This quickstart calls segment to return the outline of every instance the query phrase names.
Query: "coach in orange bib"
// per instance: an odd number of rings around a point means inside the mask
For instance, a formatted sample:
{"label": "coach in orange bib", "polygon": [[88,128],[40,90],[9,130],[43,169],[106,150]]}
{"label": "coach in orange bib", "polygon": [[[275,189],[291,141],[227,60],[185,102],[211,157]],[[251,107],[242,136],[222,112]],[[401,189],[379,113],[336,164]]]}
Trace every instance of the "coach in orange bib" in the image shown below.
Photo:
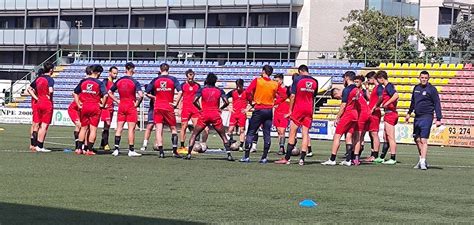
{"label": "coach in orange bib", "polygon": [[262,70],[261,77],[254,79],[246,90],[247,94],[255,109],[249,122],[248,132],[247,133],[245,147],[245,155],[239,162],[250,162],[249,156],[250,154],[250,148],[255,136],[260,126],[263,125],[264,145],[264,150],[261,158],[260,163],[267,163],[267,157],[271,142],[271,138],[270,134],[273,117],[273,108],[278,89],[278,83],[270,78],[273,72],[273,68],[269,65],[265,65]]}

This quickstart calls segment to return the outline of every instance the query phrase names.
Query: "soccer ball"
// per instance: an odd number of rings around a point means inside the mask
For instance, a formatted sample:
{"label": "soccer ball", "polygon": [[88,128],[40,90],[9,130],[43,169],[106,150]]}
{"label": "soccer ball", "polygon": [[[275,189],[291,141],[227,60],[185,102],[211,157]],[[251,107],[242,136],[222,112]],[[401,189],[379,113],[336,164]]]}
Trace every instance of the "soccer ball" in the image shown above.
{"label": "soccer ball", "polygon": [[202,142],[201,144],[200,142],[201,148],[201,152],[202,150],[201,154],[202,153],[206,152],[208,148],[206,143]]}
{"label": "soccer ball", "polygon": [[193,147],[193,150],[194,152],[203,153],[202,147],[200,143],[195,143]]}
{"label": "soccer ball", "polygon": [[296,148],[294,148],[291,153],[292,156],[299,156],[301,152],[300,149]]}
{"label": "soccer ball", "polygon": [[233,151],[238,151],[239,149],[240,144],[237,142],[235,142],[230,145],[230,150]]}

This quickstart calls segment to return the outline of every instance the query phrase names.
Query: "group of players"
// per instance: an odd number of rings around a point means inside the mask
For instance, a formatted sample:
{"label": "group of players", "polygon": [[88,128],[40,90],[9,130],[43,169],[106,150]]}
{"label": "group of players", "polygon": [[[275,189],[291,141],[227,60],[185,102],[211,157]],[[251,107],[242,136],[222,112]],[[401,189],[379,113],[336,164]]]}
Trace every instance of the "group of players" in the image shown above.
{"label": "group of players", "polygon": [[[231,152],[231,144],[234,143],[233,134],[237,128],[240,143],[239,148],[244,151],[244,157],[238,161],[246,163],[250,162],[250,152],[257,138],[257,132],[261,129],[263,133],[264,148],[259,163],[268,163],[268,155],[271,145],[270,133],[272,125],[277,128],[279,141],[279,154],[284,156],[275,164],[289,164],[297,139],[297,130],[301,127],[301,152],[298,164],[305,165],[305,156],[312,156],[309,132],[313,120],[314,104],[318,89],[318,82],[310,74],[307,66],[301,65],[293,76],[293,82],[290,88],[284,85],[282,74],[273,75],[273,67],[264,65],[260,76],[252,81],[245,90],[243,79],[236,80],[236,88],[226,94],[223,90],[216,86],[217,76],[212,73],[208,74],[202,87],[194,79],[195,73],[191,70],[186,71],[186,81],[181,84],[176,77],[169,75],[169,64],[160,64],[160,73],[143,90],[140,83],[134,79],[135,65],[129,62],[125,66],[125,75],[117,79],[118,71],[117,67],[109,67],[107,79],[99,80],[104,68],[99,65],[88,66],[85,71],[86,77],[80,81],[73,92],[74,99],[68,110],[69,116],[76,126],[74,134],[76,140],[75,153],[80,154],[95,155],[93,148],[100,119],[104,122],[100,149],[111,150],[108,144],[110,127],[114,111],[114,104],[118,104],[117,120],[113,156],[119,156],[121,137],[125,122],[128,127],[128,157],[142,156],[134,149],[135,129],[138,119],[137,109],[146,95],[150,100],[150,108],[148,112],[148,123],[142,149],[146,150],[153,127],[156,131],[154,149],[159,152],[159,157],[164,159],[163,140],[164,124],[170,127],[173,157],[182,158],[181,153],[185,153],[185,159],[191,159],[193,147],[203,131],[202,140],[206,142],[209,127],[214,128],[222,140],[229,161],[234,161]],[[398,95],[393,84],[388,82],[388,74],[384,71],[370,72],[365,76],[358,76],[352,71],[347,71],[344,75],[344,89],[333,88],[330,97],[343,100],[335,122],[336,130],[333,141],[331,156],[323,165],[336,165],[336,155],[340,145],[341,138],[345,135],[346,151],[345,160],[339,164],[346,166],[361,165],[360,156],[364,148],[364,136],[367,131],[371,139],[371,155],[365,161],[394,165],[396,160],[395,126],[398,121],[397,105]],[[28,90],[32,98],[33,120],[31,131],[31,149],[38,152],[49,152],[44,146],[44,140],[52,117],[54,80],[50,77],[55,66],[46,64]],[[232,102],[229,129],[225,130],[220,112],[229,106],[231,98]],[[380,155],[379,127],[382,117],[381,107],[384,109],[384,144]],[[178,134],[175,110],[181,104],[181,118],[180,147],[178,150]],[[190,120],[193,124],[194,128],[188,142],[188,148],[185,147],[187,125]],[[247,112],[252,112],[246,132]],[[389,149],[392,157],[388,160],[383,160]],[[285,149],[286,133],[289,125],[288,142]],[[118,91],[119,99],[114,95]]]}

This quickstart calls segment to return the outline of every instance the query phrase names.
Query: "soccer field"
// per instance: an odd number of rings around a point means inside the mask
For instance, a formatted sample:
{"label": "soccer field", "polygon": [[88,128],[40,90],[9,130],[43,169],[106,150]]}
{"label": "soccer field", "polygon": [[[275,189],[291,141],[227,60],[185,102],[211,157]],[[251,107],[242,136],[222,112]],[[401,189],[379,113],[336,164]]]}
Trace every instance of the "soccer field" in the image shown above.
{"label": "soccer field", "polygon": [[[330,142],[313,140],[312,145],[316,155],[308,160],[308,164],[302,167],[295,164],[289,165],[257,164],[261,151],[251,154],[253,162],[249,164],[223,161],[224,155],[210,154],[199,155],[190,161],[171,158],[159,159],[156,153],[148,151],[142,158],[130,158],[124,154],[116,158],[109,155],[81,156],[63,152],[63,148],[72,148],[72,127],[51,127],[45,147],[56,151],[52,153],[29,153],[29,126],[0,124],[4,130],[0,131],[0,224],[110,224],[209,223],[372,223],[472,223],[474,208],[474,149],[431,147],[428,158],[431,168],[426,171],[412,169],[418,158],[415,146],[399,145],[398,164],[394,166],[382,165],[362,165],[358,167],[326,166],[318,165],[330,155]],[[316,208],[302,208],[297,204],[304,199],[312,199],[319,204]],[[211,135],[209,144],[211,148],[220,148],[219,139]],[[141,146],[143,133],[138,131],[136,146]],[[271,161],[278,158],[274,149],[270,155]],[[122,147],[127,148],[126,138],[122,138]],[[171,146],[168,136],[164,146]],[[240,158],[243,153],[235,153],[235,158]],[[341,148],[340,158],[344,152]]]}

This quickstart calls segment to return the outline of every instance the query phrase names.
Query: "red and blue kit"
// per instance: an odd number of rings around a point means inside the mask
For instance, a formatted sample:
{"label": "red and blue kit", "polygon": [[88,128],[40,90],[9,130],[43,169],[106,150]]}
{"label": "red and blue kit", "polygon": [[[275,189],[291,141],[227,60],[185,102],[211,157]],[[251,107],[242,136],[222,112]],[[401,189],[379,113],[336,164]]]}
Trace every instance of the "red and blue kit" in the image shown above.
{"label": "red and blue kit", "polygon": [[32,120],[33,122],[38,121],[39,121],[39,116],[37,110],[36,111],[37,100],[36,100],[33,98],[31,98],[31,102],[32,116]]}
{"label": "red and blue kit", "polygon": [[49,87],[54,88],[54,80],[48,75],[39,75],[30,85],[35,91],[39,101],[36,101],[35,105],[33,109],[33,122],[37,123],[41,123],[50,124],[52,120],[53,110],[53,102],[52,95],[49,91]]}
{"label": "red and blue kit", "polygon": [[[391,125],[395,126],[398,122],[398,118],[397,105],[398,100],[397,100],[385,107],[385,110],[384,121]],[[394,85],[392,83],[388,83],[385,87],[382,96],[382,104],[385,104],[396,92]]]}
{"label": "red and blue kit", "polygon": [[357,127],[357,131],[361,132],[365,130],[369,123],[370,112],[368,104],[368,97],[366,91],[362,89],[359,89],[358,106],[358,113],[359,115]]}
{"label": "red and blue kit", "polygon": [[[109,122],[109,124],[112,120],[114,111],[114,102],[112,98],[107,98],[104,108],[102,109],[101,116],[101,120],[105,122]],[[111,79],[112,78],[107,78],[102,81],[106,89],[106,91],[109,91],[111,87],[112,87],[114,83]]]}
{"label": "red and blue kit", "polygon": [[302,126],[310,128],[312,123],[314,108],[314,99],[318,91],[318,84],[317,80],[310,76],[302,75],[295,78],[291,87],[291,94],[294,94],[295,96],[292,113],[290,116],[291,121],[292,121],[298,126]]}
{"label": "red and blue kit", "polygon": [[245,90],[245,89],[240,92],[236,89],[227,93],[226,97],[228,98],[232,98],[232,106],[233,112],[232,112],[230,117],[229,126],[234,126],[245,127],[247,119],[247,116],[245,112],[242,112],[247,108],[248,102],[248,95]]}
{"label": "red and blue kit", "polygon": [[357,125],[357,121],[359,116],[358,113],[358,96],[359,90],[353,83],[343,89],[342,98],[342,103],[346,103],[345,109],[340,119],[338,124],[337,124],[335,133],[342,135],[346,133],[353,133]]}
{"label": "red and blue kit", "polygon": [[220,105],[220,100],[226,98],[225,92],[221,89],[214,86],[205,86],[197,91],[196,97],[201,99],[201,108],[202,108],[200,116],[198,120],[197,125],[201,127],[205,127],[211,125],[216,129],[222,129],[223,125],[221,115],[221,111],[219,107]]}
{"label": "red and blue kit", "polygon": [[138,116],[137,110],[135,106],[136,102],[136,96],[137,92],[141,91],[141,84],[132,77],[130,76],[124,76],[115,82],[110,89],[111,92],[114,93],[118,91],[120,99],[120,102],[118,106],[117,119],[118,122],[137,122]]}
{"label": "red and blue kit", "polygon": [[81,80],[74,90],[74,93],[79,95],[79,99],[82,104],[82,109],[80,113],[80,118],[81,126],[89,126],[89,125],[97,127],[99,123],[100,119],[101,111],[100,106],[101,102],[101,98],[107,93],[104,84],[99,80],[95,78],[88,78]]}
{"label": "red and blue kit", "polygon": [[71,120],[74,124],[79,123],[80,123],[80,110],[78,106],[74,100],[70,103],[70,104],[68,108],[68,114]]}
{"label": "red and blue kit", "polygon": [[181,91],[181,86],[179,82],[175,77],[167,75],[160,75],[153,79],[147,87],[146,92],[151,95],[155,96],[154,109],[154,123],[157,124],[158,123],[167,124],[170,126],[176,126],[176,118],[173,105],[175,91]]}
{"label": "red and blue kit", "polygon": [[[377,107],[372,113],[369,117],[369,121],[367,125],[365,130],[368,131],[373,132],[377,132],[379,131],[381,118],[382,117],[380,108]],[[372,91],[369,100],[369,110],[374,109],[372,108],[376,107],[377,103],[382,96],[384,89],[382,85],[376,85]]]}
{"label": "red and blue kit", "polygon": [[280,86],[278,89],[277,93],[277,97],[275,103],[276,107],[274,111],[273,120],[273,125],[278,128],[287,128],[289,124],[289,118],[285,118],[285,115],[289,114],[290,105],[289,107],[289,102],[290,88]]}
{"label": "red and blue kit", "polygon": [[201,88],[199,84],[195,82],[186,82],[182,84],[181,85],[181,89],[183,94],[183,98],[181,116],[181,123],[186,123],[192,118],[198,118],[199,116],[199,111],[193,103],[194,100],[197,92]]}

